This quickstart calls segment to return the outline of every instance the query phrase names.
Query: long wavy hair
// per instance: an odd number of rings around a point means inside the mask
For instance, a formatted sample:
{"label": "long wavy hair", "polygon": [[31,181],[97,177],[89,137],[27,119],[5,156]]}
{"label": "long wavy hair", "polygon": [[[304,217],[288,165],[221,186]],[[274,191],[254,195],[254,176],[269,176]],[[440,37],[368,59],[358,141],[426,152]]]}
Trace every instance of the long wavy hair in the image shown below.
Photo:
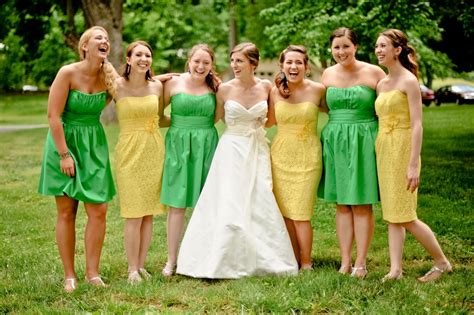
{"label": "long wavy hair", "polygon": [[395,29],[389,29],[380,33],[379,36],[384,36],[390,40],[392,44],[395,48],[401,47],[401,51],[398,57],[398,59],[402,65],[404,67],[414,74],[418,79],[418,65],[416,61],[416,52],[415,48],[408,44],[408,40],[405,34],[401,30]]}
{"label": "long wavy hair", "polygon": [[215,69],[215,55],[213,50],[206,44],[197,44],[192,47],[188,54],[188,59],[185,66],[185,71],[189,71],[189,63],[192,57],[198,50],[202,50],[206,52],[210,55],[212,64],[211,69],[207,76],[206,75],[205,81],[206,83],[213,92],[216,93],[221,82],[221,80],[218,76],[217,72]]}
{"label": "long wavy hair", "polygon": [[[153,57],[153,52],[151,47],[147,42],[143,41],[135,41],[128,45],[127,49],[126,50],[126,57],[130,58],[135,48],[140,45],[144,46],[148,48],[151,54],[152,59]],[[129,80],[129,76],[131,71],[131,67],[132,66],[127,63],[126,62],[125,67],[125,68],[122,74],[123,77],[127,80]],[[154,72],[153,74],[153,69],[150,68],[146,73],[145,78],[150,81],[155,81],[153,80]]]}
{"label": "long wavy hair", "polygon": [[[301,45],[290,45],[281,52],[279,58],[279,64],[281,69],[285,61],[286,55],[289,52],[296,52],[300,53],[304,55],[304,63],[305,67],[308,67],[309,60],[309,56],[305,47]],[[280,95],[286,98],[290,97],[291,92],[288,86],[288,81],[283,71],[280,71],[275,77],[275,84],[279,91]]]}

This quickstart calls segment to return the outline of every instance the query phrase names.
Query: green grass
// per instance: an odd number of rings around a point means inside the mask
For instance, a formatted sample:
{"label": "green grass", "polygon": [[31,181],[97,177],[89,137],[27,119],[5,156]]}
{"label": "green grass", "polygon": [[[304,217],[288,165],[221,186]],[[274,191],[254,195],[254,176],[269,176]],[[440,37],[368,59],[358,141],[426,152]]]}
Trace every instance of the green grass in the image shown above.
{"label": "green grass", "polygon": [[[84,282],[84,252],[83,237],[85,214],[82,206],[78,214],[76,267],[80,281],[78,290],[69,295],[62,292],[63,272],[55,242],[55,207],[53,198],[37,194],[38,178],[46,129],[29,130],[0,134],[0,265],[0,313],[156,313],[160,312],[217,313],[353,313],[386,314],[439,313],[472,314],[474,310],[474,296],[472,286],[474,282],[473,247],[474,215],[473,210],[474,106],[444,106],[424,108],[424,137],[422,163],[422,181],[419,200],[418,216],[433,228],[442,246],[455,268],[455,272],[435,283],[423,284],[417,282],[416,277],[427,271],[433,265],[430,257],[412,237],[408,235],[405,247],[405,278],[400,281],[381,284],[380,279],[389,270],[386,225],[381,219],[380,206],[376,207],[376,229],[368,260],[369,276],[362,281],[337,274],[339,256],[335,232],[334,205],[318,201],[313,219],[314,235],[313,260],[316,270],[293,277],[246,278],[241,280],[207,281],[177,276],[166,280],[159,273],[166,260],[165,216],[155,217],[154,238],[146,268],[155,275],[151,281],[131,288],[126,282],[127,263],[123,246],[123,221],[120,217],[116,198],[109,206],[107,231],[100,271],[111,286],[105,289],[88,287]],[[118,127],[110,124],[106,129],[113,159],[113,148],[118,136]]]}
{"label": "green grass", "polygon": [[41,95],[35,94],[33,95],[24,95],[20,96],[16,95],[0,95],[0,125],[21,124],[48,124],[47,115],[47,104],[48,94]]}

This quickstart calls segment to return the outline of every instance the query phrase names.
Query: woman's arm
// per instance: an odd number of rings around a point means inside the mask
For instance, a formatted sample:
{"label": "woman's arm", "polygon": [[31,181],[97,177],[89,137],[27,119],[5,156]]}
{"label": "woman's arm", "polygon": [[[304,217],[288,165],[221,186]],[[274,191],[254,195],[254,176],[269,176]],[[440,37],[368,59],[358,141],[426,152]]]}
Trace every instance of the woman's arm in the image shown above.
{"label": "woman's arm", "polygon": [[422,144],[422,135],[423,131],[422,124],[422,108],[421,95],[418,80],[414,77],[407,82],[406,91],[409,106],[411,130],[411,150],[409,163],[407,173],[407,190],[414,192],[419,185],[419,179],[420,167],[419,163]]}
{"label": "woman's arm", "polygon": [[273,87],[270,91],[269,96],[268,106],[267,119],[265,126],[267,128],[269,128],[276,124],[277,124],[275,113],[275,94],[279,93],[277,88]]}
{"label": "woman's arm", "polygon": [[62,172],[69,176],[75,176],[74,162],[69,153],[69,149],[67,146],[61,117],[65,107],[69,92],[70,84],[70,76],[73,69],[71,65],[60,68],[58,73],[51,86],[51,87],[48,99],[48,119],[50,128],[50,132],[61,160],[60,165]]}
{"label": "woman's arm", "polygon": [[163,91],[160,100],[161,105],[160,106],[160,123],[159,121],[160,127],[169,127],[171,124],[171,120],[170,116],[164,114],[164,109],[169,105],[170,101],[170,89],[171,81],[168,81],[164,83],[163,82],[162,87]]}
{"label": "woman's arm", "polygon": [[215,119],[215,123],[222,119],[225,123],[224,119],[225,113],[224,105],[225,99],[225,94],[226,88],[225,84],[221,84],[218,89],[217,93],[216,94],[216,100]]}

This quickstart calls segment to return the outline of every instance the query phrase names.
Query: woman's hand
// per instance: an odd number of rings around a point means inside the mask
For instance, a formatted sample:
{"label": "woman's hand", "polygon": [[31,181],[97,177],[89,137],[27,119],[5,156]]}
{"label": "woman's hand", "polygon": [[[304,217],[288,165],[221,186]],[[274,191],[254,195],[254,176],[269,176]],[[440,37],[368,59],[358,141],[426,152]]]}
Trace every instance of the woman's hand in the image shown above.
{"label": "woman's hand", "polygon": [[65,174],[70,177],[74,177],[75,175],[75,166],[73,158],[69,155],[65,156],[67,157],[61,158],[60,164],[61,172]]}
{"label": "woman's hand", "polygon": [[406,189],[410,191],[412,193],[417,189],[420,183],[418,167],[415,167],[409,166],[407,173],[407,185]]}

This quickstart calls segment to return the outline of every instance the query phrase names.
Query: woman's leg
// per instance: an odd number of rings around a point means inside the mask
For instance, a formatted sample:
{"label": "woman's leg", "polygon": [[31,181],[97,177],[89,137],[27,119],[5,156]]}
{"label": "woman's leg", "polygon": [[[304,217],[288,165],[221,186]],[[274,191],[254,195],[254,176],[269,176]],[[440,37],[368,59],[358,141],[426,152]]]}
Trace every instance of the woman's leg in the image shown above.
{"label": "woman's leg", "polygon": [[388,223],[388,239],[389,243],[390,263],[390,273],[386,276],[390,279],[398,277],[402,271],[402,266],[403,252],[405,237],[405,229],[402,224],[392,223]]}
{"label": "woman's leg", "polygon": [[[63,264],[65,279],[76,279],[74,267],[75,241],[75,222],[78,205],[78,201],[66,196],[57,196],[56,199],[57,212],[56,233],[56,239],[59,252]],[[64,289],[68,292],[72,292],[75,288],[75,281],[69,280],[65,282]]]}
{"label": "woman's leg", "polygon": [[312,261],[311,257],[313,238],[313,230],[310,221],[294,221],[296,234],[298,245],[300,249],[300,267],[303,269],[308,269],[312,267]]}
{"label": "woman's leg", "polygon": [[124,241],[125,249],[127,257],[128,265],[128,272],[139,271],[139,261],[141,241],[141,226],[143,218],[128,218],[125,220],[124,231]]}
{"label": "woman's leg", "polygon": [[346,205],[336,205],[336,231],[339,243],[340,248],[341,260],[341,267],[340,272],[345,273],[350,273],[352,245],[354,236],[353,218],[353,214],[350,206]]}
{"label": "woman's leg", "polygon": [[299,247],[297,238],[296,233],[295,222],[292,220],[288,218],[284,217],[284,221],[287,228],[290,239],[294,253],[297,262],[300,267],[301,263],[301,258],[300,247]]}
{"label": "woman's leg", "polygon": [[[440,270],[451,272],[452,270],[451,266],[449,262],[441,248],[434,234],[428,225],[423,222],[419,220],[416,220],[411,222],[404,224],[405,228],[414,236],[429,253],[433,257],[435,266]],[[433,279],[427,279],[427,281],[434,280],[441,275],[442,271],[438,271],[438,275],[433,273]]]}
{"label": "woman's leg", "polygon": [[168,252],[168,256],[167,265],[172,268],[176,265],[179,246],[182,238],[183,230],[184,226],[185,210],[184,208],[176,208],[170,207],[167,219],[167,236]]}
{"label": "woman's leg", "polygon": [[143,269],[145,265],[145,262],[151,242],[152,238],[153,222],[153,215],[144,216],[141,224],[140,235],[141,242],[140,242],[138,266],[139,269]]}
{"label": "woman's leg", "polygon": [[[91,203],[84,203],[88,218],[85,231],[85,241],[86,263],[86,278],[90,280],[99,276],[99,265],[103,242],[105,237],[107,205],[106,203],[97,204]],[[93,284],[98,285],[104,285],[100,278],[95,281],[89,281]]]}
{"label": "woman's leg", "polygon": [[356,248],[357,256],[353,267],[360,268],[365,268],[366,264],[366,259],[368,250],[373,236],[375,223],[371,205],[356,205],[352,206],[354,233],[356,244]]}

